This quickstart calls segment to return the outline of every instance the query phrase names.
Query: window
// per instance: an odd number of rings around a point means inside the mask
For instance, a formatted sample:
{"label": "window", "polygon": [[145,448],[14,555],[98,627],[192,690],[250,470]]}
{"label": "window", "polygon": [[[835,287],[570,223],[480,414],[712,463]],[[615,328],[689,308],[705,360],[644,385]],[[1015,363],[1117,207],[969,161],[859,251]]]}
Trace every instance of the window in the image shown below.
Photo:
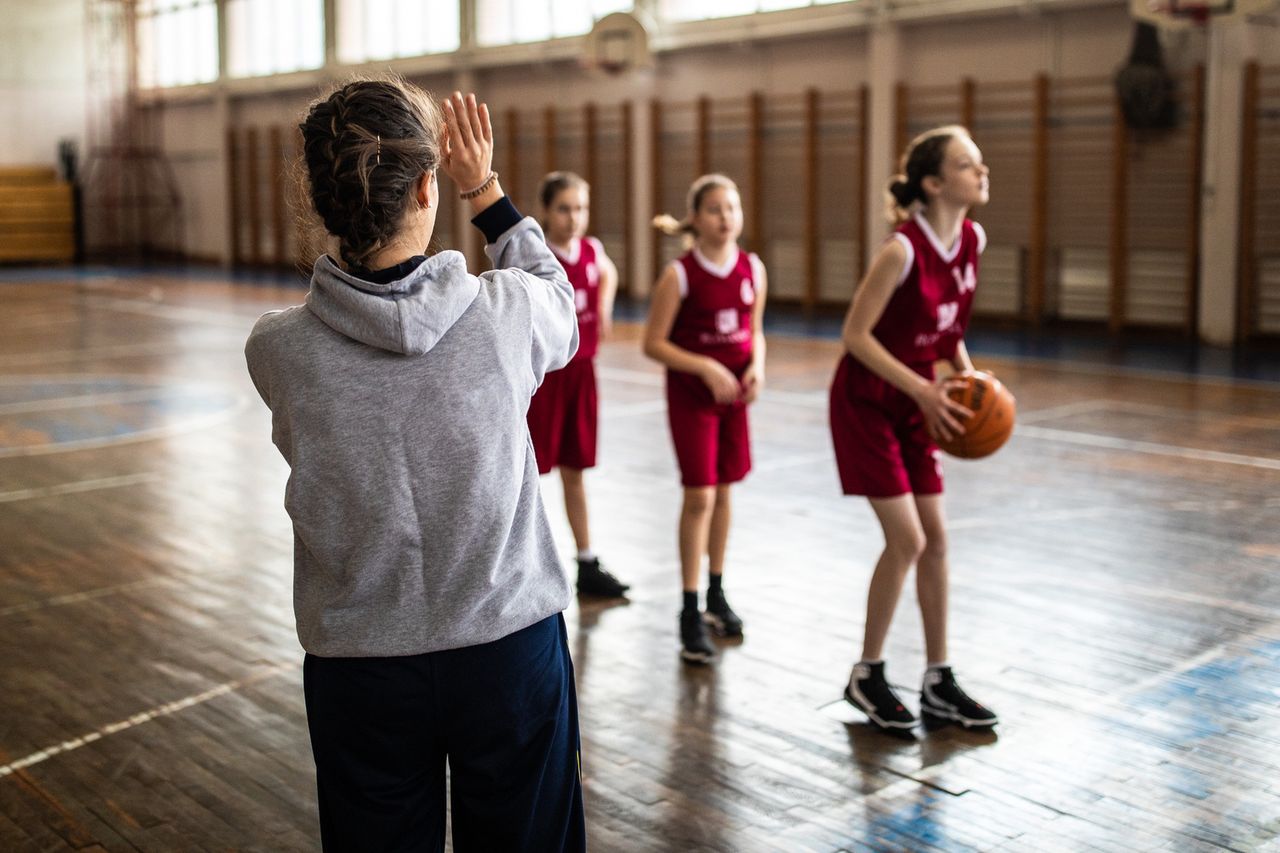
{"label": "window", "polygon": [[454,51],[460,47],[460,0],[337,0],[337,59],[345,64]]}
{"label": "window", "polygon": [[210,82],[218,77],[218,35],[216,0],[139,0],[137,7],[138,82],[141,88],[154,88]]}
{"label": "window", "polygon": [[743,15],[754,13],[832,4],[848,0],[659,0],[660,14],[664,19],[674,21],[689,21]]}
{"label": "window", "polygon": [[230,76],[247,77],[319,68],[324,60],[324,22],[323,0],[226,0],[227,32],[227,69]]}
{"label": "window", "polygon": [[547,39],[585,34],[590,31],[595,21],[613,12],[633,10],[633,0],[475,0],[476,28],[477,43],[484,46],[541,41]]}

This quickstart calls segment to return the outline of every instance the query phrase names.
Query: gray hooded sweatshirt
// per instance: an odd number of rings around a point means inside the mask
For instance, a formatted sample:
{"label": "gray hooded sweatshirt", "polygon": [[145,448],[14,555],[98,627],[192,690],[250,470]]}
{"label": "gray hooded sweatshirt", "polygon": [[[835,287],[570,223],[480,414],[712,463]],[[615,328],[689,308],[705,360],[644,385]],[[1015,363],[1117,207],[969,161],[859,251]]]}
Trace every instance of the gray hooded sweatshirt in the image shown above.
{"label": "gray hooded sweatshirt", "polygon": [[552,542],[526,422],[529,400],[547,372],[564,366],[577,350],[578,338],[572,287],[534,220],[525,218],[485,249],[497,270],[471,276],[460,253],[450,250],[431,257],[403,279],[382,286],[353,277],[323,256],[315,265],[306,304],[262,316],[245,344],[250,376],[272,413],[272,439],[291,469],[284,499],[294,530],[294,602],[299,640],[306,651],[322,657],[404,656],[492,642],[565,609],[570,599],[570,585]]}

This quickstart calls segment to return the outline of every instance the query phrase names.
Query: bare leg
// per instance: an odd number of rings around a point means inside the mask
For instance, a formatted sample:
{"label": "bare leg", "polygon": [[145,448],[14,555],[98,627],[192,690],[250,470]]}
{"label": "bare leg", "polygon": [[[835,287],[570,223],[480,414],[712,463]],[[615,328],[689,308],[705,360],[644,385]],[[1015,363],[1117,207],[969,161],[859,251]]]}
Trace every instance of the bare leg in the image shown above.
{"label": "bare leg", "polygon": [[697,592],[700,578],[702,557],[707,551],[709,532],[713,510],[715,488],[709,487],[685,487],[679,526],[679,543],[683,590],[687,592]]}
{"label": "bare leg", "polygon": [[917,591],[924,628],[928,664],[939,664],[948,660],[947,637],[948,593],[949,573],[943,499],[940,495],[916,496],[915,502],[925,537],[925,546],[917,562]]}
{"label": "bare leg", "polygon": [[732,511],[729,485],[722,485],[715,488],[715,503],[710,522],[708,547],[710,574],[721,575],[724,569]]}
{"label": "bare leg", "polygon": [[583,471],[562,466],[559,468],[562,481],[567,516],[579,552],[590,551],[590,539],[588,519],[588,511],[585,491]]}
{"label": "bare leg", "polygon": [[878,660],[882,658],[884,644],[907,573],[919,557],[925,545],[924,534],[912,495],[908,494],[889,498],[871,498],[870,503],[879,520],[885,535],[885,548],[877,562],[868,593],[862,660]]}

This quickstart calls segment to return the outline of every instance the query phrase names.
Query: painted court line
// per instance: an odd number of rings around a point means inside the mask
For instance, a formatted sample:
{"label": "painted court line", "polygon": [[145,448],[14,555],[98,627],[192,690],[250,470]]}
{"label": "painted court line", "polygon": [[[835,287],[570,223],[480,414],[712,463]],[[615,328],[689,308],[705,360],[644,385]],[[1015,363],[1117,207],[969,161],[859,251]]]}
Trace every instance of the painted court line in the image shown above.
{"label": "painted court line", "polygon": [[232,405],[220,412],[168,426],[134,432],[122,435],[30,446],[0,447],[0,458],[15,456],[32,456],[100,448],[169,437],[210,428],[231,419],[248,408],[250,400],[241,394]]}
{"label": "painted court line", "polygon": [[4,607],[0,608],[0,618],[21,613],[28,613],[44,609],[81,603],[118,594],[124,592],[168,582],[168,578],[156,577],[87,591],[69,594],[48,599]]}
{"label": "painted court line", "polygon": [[1108,436],[1028,425],[1016,428],[1015,435],[1091,447],[1173,457],[1178,458],[1280,471],[1280,458],[1259,457],[1224,452],[1183,447],[1154,442],[1126,439]]}
{"label": "painted court line", "polygon": [[43,749],[0,767],[0,779],[9,776],[16,772],[79,748],[101,739],[136,727],[155,719],[173,714],[231,693],[272,676],[297,668],[298,663],[282,663],[269,666],[247,677],[222,684],[209,690],[158,706],[125,719],[101,727],[96,730]]}
{"label": "painted court line", "polygon": [[163,386],[157,385],[147,388],[129,391],[102,393],[90,393],[68,397],[41,399],[4,404],[0,404],[0,415],[40,412],[63,409],[93,407],[100,405],[149,401],[164,396],[168,389]]}
{"label": "painted court line", "polygon": [[71,482],[57,485],[0,492],[0,503],[3,503],[71,494],[157,482],[161,479],[160,475],[148,472],[114,477]]}

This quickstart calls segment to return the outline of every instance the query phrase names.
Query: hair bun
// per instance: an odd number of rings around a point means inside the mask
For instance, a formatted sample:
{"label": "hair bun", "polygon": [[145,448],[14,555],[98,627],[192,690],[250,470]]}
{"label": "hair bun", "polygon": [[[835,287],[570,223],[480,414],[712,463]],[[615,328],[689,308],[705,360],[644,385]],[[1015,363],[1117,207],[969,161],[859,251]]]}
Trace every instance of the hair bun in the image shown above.
{"label": "hair bun", "polygon": [[888,191],[899,207],[905,209],[918,199],[918,195],[907,180],[905,176],[899,175],[894,178],[889,184]]}

